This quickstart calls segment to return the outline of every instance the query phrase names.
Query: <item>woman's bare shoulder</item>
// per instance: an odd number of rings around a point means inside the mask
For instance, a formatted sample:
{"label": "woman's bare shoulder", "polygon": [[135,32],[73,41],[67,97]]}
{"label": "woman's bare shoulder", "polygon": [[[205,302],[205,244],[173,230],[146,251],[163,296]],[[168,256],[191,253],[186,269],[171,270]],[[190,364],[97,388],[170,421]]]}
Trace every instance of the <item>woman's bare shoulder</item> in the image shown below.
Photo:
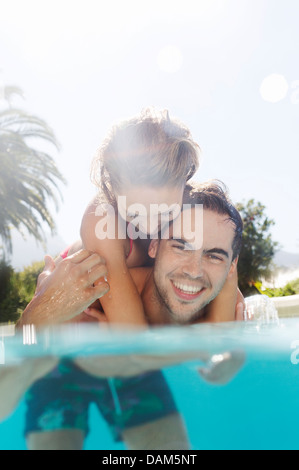
{"label": "woman's bare shoulder", "polygon": [[120,253],[126,253],[127,239],[125,230],[120,234],[117,214],[112,206],[105,203],[99,203],[95,200],[90,203],[85,212],[82,220],[80,232],[82,241],[85,248],[91,251],[95,251],[102,255],[107,254],[111,257],[119,256]]}

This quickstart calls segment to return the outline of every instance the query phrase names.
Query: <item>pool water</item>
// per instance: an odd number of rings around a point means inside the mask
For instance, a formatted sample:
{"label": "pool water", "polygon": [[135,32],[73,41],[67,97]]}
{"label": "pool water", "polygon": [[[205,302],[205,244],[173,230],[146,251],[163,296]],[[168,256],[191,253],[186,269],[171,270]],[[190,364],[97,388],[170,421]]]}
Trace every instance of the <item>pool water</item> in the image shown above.
{"label": "pool water", "polygon": [[[190,449],[197,450],[222,449],[284,449],[297,450],[299,446],[298,424],[299,420],[298,398],[299,394],[299,318],[286,318],[267,324],[258,322],[210,325],[200,325],[189,327],[163,328],[145,332],[108,333],[107,330],[93,329],[89,326],[78,329],[54,329],[32,334],[21,335],[7,336],[2,334],[2,347],[5,351],[5,363],[0,368],[13,364],[19,364],[33,357],[50,355],[71,358],[84,357],[92,358],[124,356],[130,361],[131,355],[156,356],[160,358],[167,354],[184,354],[190,351],[202,351],[212,355],[230,351],[244,351],[246,360],[239,372],[225,385],[208,384],[198,373],[198,368],[204,364],[200,359],[183,360],[179,363],[161,368],[186,427]],[[14,412],[0,424],[0,450],[18,450],[27,449],[23,434],[25,422],[26,403],[22,399]],[[95,405],[91,404],[89,412],[89,422],[90,432],[85,442],[84,450],[101,449],[105,450],[126,449],[124,442],[115,442],[105,421]]]}

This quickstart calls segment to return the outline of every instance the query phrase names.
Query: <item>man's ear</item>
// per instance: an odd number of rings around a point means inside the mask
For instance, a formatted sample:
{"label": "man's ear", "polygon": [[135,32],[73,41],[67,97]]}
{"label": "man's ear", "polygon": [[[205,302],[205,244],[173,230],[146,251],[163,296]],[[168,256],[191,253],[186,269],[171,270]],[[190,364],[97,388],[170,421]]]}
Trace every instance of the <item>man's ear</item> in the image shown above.
{"label": "man's ear", "polygon": [[148,253],[151,258],[155,259],[157,254],[159,244],[159,240],[157,239],[153,239],[150,244],[148,249]]}
{"label": "man's ear", "polygon": [[233,277],[237,270],[237,268],[239,257],[237,256],[232,262],[228,275],[228,277]]}

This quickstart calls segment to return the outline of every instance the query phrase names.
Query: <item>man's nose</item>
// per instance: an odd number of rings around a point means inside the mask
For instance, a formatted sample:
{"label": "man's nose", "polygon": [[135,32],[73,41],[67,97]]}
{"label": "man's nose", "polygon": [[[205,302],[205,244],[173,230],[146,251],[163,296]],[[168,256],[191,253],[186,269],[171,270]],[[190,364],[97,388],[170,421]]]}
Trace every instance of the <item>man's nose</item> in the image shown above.
{"label": "man's nose", "polygon": [[183,270],[184,274],[185,274],[194,279],[203,277],[204,273],[203,264],[201,255],[198,254],[194,252],[190,252],[190,254],[189,258],[184,265]]}

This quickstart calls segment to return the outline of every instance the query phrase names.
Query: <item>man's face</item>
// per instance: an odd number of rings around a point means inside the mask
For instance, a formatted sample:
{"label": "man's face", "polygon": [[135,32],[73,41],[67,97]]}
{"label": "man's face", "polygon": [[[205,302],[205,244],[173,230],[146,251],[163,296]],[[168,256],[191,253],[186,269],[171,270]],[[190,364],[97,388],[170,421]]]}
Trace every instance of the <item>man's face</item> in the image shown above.
{"label": "man's face", "polygon": [[[158,297],[166,309],[170,321],[175,323],[186,324],[200,320],[203,316],[203,309],[208,304],[219,294],[228,276],[233,274],[237,264],[237,259],[232,262],[233,252],[232,245],[234,237],[234,226],[227,215],[220,215],[209,210],[203,210],[203,222],[202,233],[203,243],[200,248],[193,244],[194,234],[184,223],[184,217],[176,219],[173,224],[169,239],[153,240],[148,253],[155,259],[154,280]],[[189,209],[182,212],[192,212],[187,215],[194,224],[195,217],[195,209]],[[172,238],[173,233],[182,233],[179,240]]]}

